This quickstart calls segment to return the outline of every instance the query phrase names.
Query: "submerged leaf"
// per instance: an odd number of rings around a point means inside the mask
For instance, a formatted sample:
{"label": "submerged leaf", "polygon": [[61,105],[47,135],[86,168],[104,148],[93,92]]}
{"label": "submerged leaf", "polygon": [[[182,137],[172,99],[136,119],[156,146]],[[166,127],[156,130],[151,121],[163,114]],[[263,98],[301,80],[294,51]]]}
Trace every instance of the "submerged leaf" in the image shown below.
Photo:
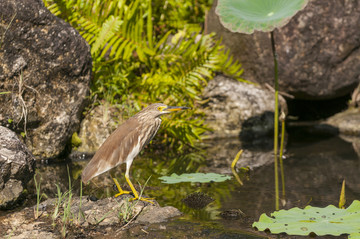
{"label": "submerged leaf", "polygon": [[198,182],[202,183],[213,182],[221,182],[227,180],[231,178],[230,176],[220,174],[212,173],[193,173],[187,174],[187,173],[179,175],[178,175],[174,173],[170,176],[163,176],[158,179],[164,180],[163,181],[163,183],[171,184],[185,182]]}
{"label": "submerged leaf", "polygon": [[360,230],[360,201],[356,200],[346,209],[340,209],[332,205],[330,205],[324,208],[314,207],[308,206],[303,209],[297,208],[293,208],[289,210],[282,210],[272,213],[270,218],[266,214],[262,214],[258,222],[254,222],[252,226],[261,231],[268,229],[275,234],[286,232],[289,235],[309,235],[310,233],[314,233],[319,236],[330,235],[338,236],[342,234],[351,234],[355,237]]}

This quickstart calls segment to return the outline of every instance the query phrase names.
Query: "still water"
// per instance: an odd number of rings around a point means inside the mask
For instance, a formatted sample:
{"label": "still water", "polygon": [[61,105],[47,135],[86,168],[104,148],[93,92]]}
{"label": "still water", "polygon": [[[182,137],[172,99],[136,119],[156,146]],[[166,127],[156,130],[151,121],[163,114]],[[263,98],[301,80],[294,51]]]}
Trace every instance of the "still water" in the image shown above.
{"label": "still water", "polygon": [[[174,206],[184,213],[182,217],[165,224],[168,230],[163,230],[157,226],[148,228],[159,237],[172,236],[176,238],[183,236],[187,238],[251,238],[262,237],[251,226],[252,222],[256,221],[263,212],[269,214],[274,211],[275,204],[274,173],[271,139],[267,139],[261,142],[242,142],[236,138],[205,142],[203,151],[186,155],[166,155],[156,152],[143,154],[134,161],[131,170],[131,178],[134,184],[144,185],[149,178],[145,188],[144,194],[157,200],[161,206]],[[338,205],[342,181],[346,178],[346,191],[347,207],[354,199],[360,199],[360,138],[349,139],[337,136],[314,132],[305,128],[295,128],[290,130],[287,139],[284,163],[285,193],[282,191],[280,179],[280,193],[286,196],[281,200],[280,207],[286,209],[294,207],[303,208],[307,205],[323,207],[330,204]],[[241,178],[241,183],[233,175],[231,180],[219,183],[192,183],[164,184],[158,178],[165,175],[198,172],[214,172],[223,174],[232,175],[230,165],[236,154],[241,149],[245,150],[236,167],[250,167],[250,172],[236,171]],[[40,166],[40,171],[47,180],[42,187],[47,196],[55,197],[54,185],[58,182],[64,191],[68,189],[68,178],[67,167],[64,163]],[[100,198],[114,195],[113,184],[109,174],[104,174],[85,187],[84,194],[93,195]],[[82,169],[90,158],[83,158],[68,163],[70,175],[74,181],[75,193],[79,190],[79,180]],[[188,195],[199,192],[212,201],[202,209],[190,209],[183,201]],[[123,177],[124,167],[120,167],[116,174],[122,185],[126,185]]]}

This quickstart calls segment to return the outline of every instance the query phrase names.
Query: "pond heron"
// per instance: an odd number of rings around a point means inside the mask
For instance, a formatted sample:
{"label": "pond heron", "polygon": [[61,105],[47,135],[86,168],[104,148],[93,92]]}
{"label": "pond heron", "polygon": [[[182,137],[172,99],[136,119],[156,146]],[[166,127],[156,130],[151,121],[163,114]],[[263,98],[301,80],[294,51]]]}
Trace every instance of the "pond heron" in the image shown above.
{"label": "pond heron", "polygon": [[150,202],[148,198],[140,198],[129,178],[129,170],[134,159],[139,153],[153,138],[161,125],[161,115],[181,110],[188,109],[188,107],[167,106],[167,105],[160,103],[156,103],[149,106],[136,114],[118,127],[104,142],[82,172],[82,180],[84,184],[93,178],[121,164],[126,163],[126,167],[125,178],[132,191],[123,191],[116,178],[112,176],[112,178],[118,189],[119,193],[114,196],[116,197],[125,194],[133,193],[134,197],[132,200],[140,200]]}

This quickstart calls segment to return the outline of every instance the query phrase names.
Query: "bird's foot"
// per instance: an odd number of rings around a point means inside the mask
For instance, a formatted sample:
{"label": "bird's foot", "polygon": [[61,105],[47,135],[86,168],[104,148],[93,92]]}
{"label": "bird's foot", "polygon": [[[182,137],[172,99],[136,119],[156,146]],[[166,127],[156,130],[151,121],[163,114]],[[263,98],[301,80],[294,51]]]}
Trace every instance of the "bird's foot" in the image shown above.
{"label": "bird's foot", "polygon": [[115,198],[125,194],[132,194],[132,192],[131,191],[127,191],[122,190],[120,191],[119,192],[119,193],[115,194],[114,198],[115,196]]}
{"label": "bird's foot", "polygon": [[153,204],[155,203],[150,200],[154,200],[154,198],[150,198],[138,197],[134,197],[133,199],[132,197],[129,201],[139,200],[142,201],[147,202]]}

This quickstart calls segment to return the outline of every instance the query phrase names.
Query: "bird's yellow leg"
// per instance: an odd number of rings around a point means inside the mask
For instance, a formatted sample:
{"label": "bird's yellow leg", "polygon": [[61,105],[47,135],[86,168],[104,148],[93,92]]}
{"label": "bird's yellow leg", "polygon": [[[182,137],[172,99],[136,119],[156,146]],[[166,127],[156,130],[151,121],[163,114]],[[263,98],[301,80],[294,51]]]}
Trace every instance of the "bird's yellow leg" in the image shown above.
{"label": "bird's yellow leg", "polygon": [[125,174],[125,178],[133,193],[134,197],[135,198],[130,199],[130,201],[137,200],[139,200],[147,202],[154,204],[151,200],[153,200],[153,198],[147,198],[139,197],[139,195],[131,182],[128,176],[126,175]]}
{"label": "bird's yellow leg", "polygon": [[121,187],[119,183],[115,177],[112,177],[113,180],[115,184],[116,185],[119,192],[120,193],[118,193],[114,196],[117,197],[124,194],[129,194],[132,192],[130,191],[124,191]]}

